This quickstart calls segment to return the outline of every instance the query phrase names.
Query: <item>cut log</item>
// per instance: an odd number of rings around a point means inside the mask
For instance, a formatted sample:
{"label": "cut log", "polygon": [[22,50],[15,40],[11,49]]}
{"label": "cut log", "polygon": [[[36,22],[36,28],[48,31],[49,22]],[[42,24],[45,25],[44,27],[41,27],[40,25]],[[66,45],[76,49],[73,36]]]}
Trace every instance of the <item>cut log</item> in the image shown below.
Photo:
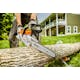
{"label": "cut log", "polygon": [[[24,68],[24,66],[31,67],[36,67],[43,66],[49,62],[55,59],[45,54],[40,52],[40,51],[37,50],[32,47],[20,47],[18,48],[4,49],[0,49],[0,66],[9,67],[23,66]],[[47,47],[54,51],[56,55],[56,59],[59,59],[63,57],[68,56],[77,52],[80,50],[80,43],[76,43],[72,44],[63,44],[49,45],[45,46]]]}

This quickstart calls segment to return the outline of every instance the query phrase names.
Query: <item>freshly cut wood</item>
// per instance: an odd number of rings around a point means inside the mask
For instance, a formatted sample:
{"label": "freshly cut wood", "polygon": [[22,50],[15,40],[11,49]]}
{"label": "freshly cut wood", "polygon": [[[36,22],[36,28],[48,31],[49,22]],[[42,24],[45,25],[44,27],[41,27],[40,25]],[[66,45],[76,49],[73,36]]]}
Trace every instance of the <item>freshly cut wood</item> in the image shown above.
{"label": "freshly cut wood", "polygon": [[21,66],[25,67],[23,66],[27,67],[25,66],[29,67],[33,67],[34,66],[35,67],[44,66],[44,64],[46,64],[51,61],[55,59],[55,58],[58,59],[62,58],[63,57],[68,56],[77,52],[80,50],[80,43],[76,43],[72,44],[62,44],[50,45],[46,45],[46,47],[47,47],[52,50],[53,50],[56,55],[56,56],[57,57],[53,58],[37,50],[32,47],[21,47],[17,48],[5,49],[0,49],[0,66],[9,67],[16,67],[19,66],[17,67]]}

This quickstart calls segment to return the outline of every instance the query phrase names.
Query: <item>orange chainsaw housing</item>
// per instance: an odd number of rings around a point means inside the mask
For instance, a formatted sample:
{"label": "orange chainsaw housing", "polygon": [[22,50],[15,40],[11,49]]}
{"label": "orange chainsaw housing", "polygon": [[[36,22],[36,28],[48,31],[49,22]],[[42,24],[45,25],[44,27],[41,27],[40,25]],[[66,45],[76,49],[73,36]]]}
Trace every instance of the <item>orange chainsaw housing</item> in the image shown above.
{"label": "orange chainsaw housing", "polygon": [[26,35],[31,35],[32,34],[32,30],[30,29],[26,29],[25,32]]}
{"label": "orange chainsaw housing", "polygon": [[32,30],[30,29],[26,29],[25,32],[24,31],[25,30],[21,30],[19,33],[19,34],[23,34],[23,31],[25,33],[24,34],[29,35],[33,34],[32,33]]}

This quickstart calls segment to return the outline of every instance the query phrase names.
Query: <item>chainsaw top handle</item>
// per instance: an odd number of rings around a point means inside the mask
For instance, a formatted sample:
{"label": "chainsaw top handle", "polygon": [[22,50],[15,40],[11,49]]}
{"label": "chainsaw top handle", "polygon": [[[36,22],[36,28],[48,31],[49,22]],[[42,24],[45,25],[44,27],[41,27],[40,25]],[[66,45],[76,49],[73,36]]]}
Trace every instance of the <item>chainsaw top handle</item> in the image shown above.
{"label": "chainsaw top handle", "polygon": [[[38,34],[42,32],[41,27],[41,25],[36,24],[38,25],[33,24],[30,26],[29,24],[27,28],[26,26],[23,30],[21,30],[20,34],[24,35],[24,34],[28,35],[32,35],[35,31],[36,34]],[[17,33],[13,34],[16,35],[17,35]]]}

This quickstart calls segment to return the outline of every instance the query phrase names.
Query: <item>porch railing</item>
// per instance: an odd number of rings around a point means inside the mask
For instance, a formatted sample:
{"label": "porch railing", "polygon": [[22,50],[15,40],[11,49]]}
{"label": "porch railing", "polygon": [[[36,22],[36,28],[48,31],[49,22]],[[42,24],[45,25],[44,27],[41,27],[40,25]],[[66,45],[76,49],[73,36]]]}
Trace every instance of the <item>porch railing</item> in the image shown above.
{"label": "porch railing", "polygon": [[[46,29],[56,26],[56,20],[54,20],[54,21],[49,23],[49,24],[46,25]],[[65,25],[65,20],[63,19],[58,19],[58,25]]]}

